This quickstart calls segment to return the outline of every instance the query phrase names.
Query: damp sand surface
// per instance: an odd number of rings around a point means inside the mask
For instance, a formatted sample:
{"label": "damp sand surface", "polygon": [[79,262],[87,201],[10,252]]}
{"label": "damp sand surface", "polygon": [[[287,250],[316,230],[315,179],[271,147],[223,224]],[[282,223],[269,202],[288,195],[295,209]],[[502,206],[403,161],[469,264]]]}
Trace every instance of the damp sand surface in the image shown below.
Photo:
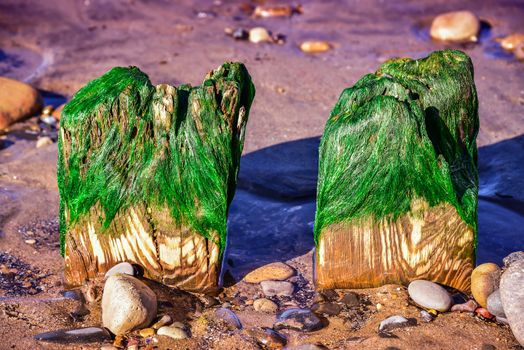
{"label": "damp sand surface", "polygon": [[[282,308],[287,302],[310,307],[314,294],[312,282],[312,236],[318,138],[330,111],[342,89],[355,83],[363,75],[373,71],[386,59],[399,56],[422,57],[434,50],[451,47],[463,50],[473,59],[480,106],[479,161],[480,183],[478,263],[490,261],[500,264],[507,252],[524,249],[524,65],[499,49],[493,39],[515,32],[524,32],[524,8],[518,0],[495,3],[428,1],[385,2],[373,1],[303,1],[303,13],[289,18],[255,19],[245,14],[242,1],[164,1],[152,2],[126,0],[48,1],[5,0],[0,5],[0,74],[32,83],[43,91],[54,91],[46,97],[54,105],[112,67],[136,65],[149,75],[153,83],[198,83],[209,70],[228,60],[244,61],[258,90],[249,120],[237,192],[231,207],[228,223],[229,241],[224,267],[225,299],[241,296],[251,300],[261,289],[238,281],[249,271],[268,262],[286,261],[298,270],[299,293],[291,300],[278,300]],[[63,349],[98,349],[100,344],[57,345],[34,342],[33,336],[40,332],[101,324],[98,303],[88,305],[90,313],[78,320],[70,316],[76,306],[62,297],[62,261],[57,243],[58,193],[56,183],[56,144],[36,150],[36,135],[21,124],[0,140],[0,263],[9,266],[10,279],[0,279],[0,348]],[[409,303],[405,289],[399,285],[357,291],[369,301],[361,315],[330,316],[327,328],[311,333],[284,331],[291,344],[320,342],[331,349],[421,349],[480,349],[486,343],[500,349],[519,348],[508,328],[464,314],[443,314],[430,324],[421,322],[417,308]],[[210,327],[203,332],[195,314],[196,296],[164,290],[165,311],[192,326],[193,338],[177,343],[162,339],[159,348],[186,349],[254,349],[258,347],[244,331],[228,332]],[[444,11],[470,9],[486,22],[478,44],[446,45],[430,41],[426,32],[433,16]],[[262,27],[287,36],[285,45],[257,44],[234,40],[224,34],[224,27]],[[376,332],[380,321],[394,314],[418,318],[418,326],[394,331],[392,337],[382,337]],[[272,325],[276,315],[256,313],[250,305],[235,310],[246,327]],[[322,54],[306,55],[297,46],[308,39],[328,40],[334,49]],[[182,311],[174,309],[173,300],[184,307]],[[375,309],[378,302],[384,306],[379,312]],[[34,238],[35,244],[24,243]]]}

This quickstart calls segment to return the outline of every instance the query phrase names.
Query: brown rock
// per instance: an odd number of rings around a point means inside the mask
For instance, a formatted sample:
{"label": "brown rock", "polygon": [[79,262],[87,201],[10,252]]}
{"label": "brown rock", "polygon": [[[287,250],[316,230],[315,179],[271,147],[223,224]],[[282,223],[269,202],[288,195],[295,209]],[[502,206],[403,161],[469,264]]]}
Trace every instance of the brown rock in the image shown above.
{"label": "brown rock", "polygon": [[244,281],[250,283],[259,283],[263,281],[270,280],[285,280],[295,274],[295,270],[287,264],[280,262],[276,262],[265,265],[254,270],[249,273],[244,277]]}
{"label": "brown rock", "polygon": [[502,48],[506,50],[511,51],[515,50],[519,45],[520,44],[524,42],[524,33],[514,33],[504,37],[496,40],[500,43],[500,44]]}
{"label": "brown rock", "polygon": [[487,299],[489,295],[499,288],[499,285],[501,273],[501,269],[496,264],[492,263],[486,263],[478,266],[473,270],[471,277],[471,292],[473,296],[480,306],[487,307]]}
{"label": "brown rock", "polygon": [[469,11],[456,11],[442,14],[434,18],[431,26],[430,33],[431,37],[436,40],[454,42],[466,42],[471,41],[476,42],[478,38],[477,36],[480,29],[480,22],[476,15]]}
{"label": "brown rock", "polygon": [[269,313],[275,313],[278,309],[278,305],[272,301],[268,299],[264,298],[261,298],[254,301],[253,306],[255,310],[255,311]]}
{"label": "brown rock", "polygon": [[330,43],[323,41],[304,41],[304,42],[300,44],[300,48],[303,52],[308,53],[320,53],[325,52],[331,49],[332,47]]}
{"label": "brown rock", "polygon": [[18,81],[3,77],[0,77],[0,130],[4,129],[10,125],[24,118],[35,114],[39,112],[42,106],[42,101],[41,97],[36,89],[29,85]]}
{"label": "brown rock", "polygon": [[61,114],[62,111],[65,105],[66,104],[63,104],[54,109],[53,112],[50,114],[58,120],[60,120]]}

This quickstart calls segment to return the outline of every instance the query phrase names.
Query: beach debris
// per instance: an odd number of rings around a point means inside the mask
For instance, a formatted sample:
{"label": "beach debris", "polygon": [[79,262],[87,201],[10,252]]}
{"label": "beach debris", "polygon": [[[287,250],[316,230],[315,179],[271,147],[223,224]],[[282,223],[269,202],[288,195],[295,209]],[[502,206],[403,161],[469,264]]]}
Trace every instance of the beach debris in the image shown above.
{"label": "beach debris", "polygon": [[253,43],[273,42],[273,39],[270,33],[266,28],[262,27],[254,27],[249,30],[249,41]]}
{"label": "beach debris", "polygon": [[524,33],[514,33],[504,37],[496,39],[500,44],[500,46],[504,49],[508,51],[513,51],[522,43],[524,43]]}
{"label": "beach debris", "polygon": [[476,15],[469,11],[453,11],[455,12],[450,12],[439,15],[433,19],[430,30],[430,34],[433,39],[441,41],[456,42],[476,42],[478,39],[478,35],[480,28],[480,21]]}
{"label": "beach debris", "polygon": [[[315,284],[318,289],[331,288],[349,289],[379,286],[394,283],[402,284],[422,278],[468,292],[470,285],[470,273],[474,265],[476,235],[478,175],[475,137],[478,132],[478,104],[471,59],[464,53],[457,50],[441,50],[417,60],[403,58],[390,60],[380,66],[376,73],[364,77],[352,87],[345,89],[333,109],[325,127],[319,151],[318,183],[314,235],[316,244],[315,259]],[[454,167],[459,162],[462,179],[443,171],[442,167]],[[406,240],[403,227],[407,225],[414,231]],[[438,302],[446,303],[437,307],[442,308],[450,300],[444,297]],[[406,109],[406,102],[419,106]],[[380,158],[368,158],[373,154],[381,154]],[[469,199],[457,202],[457,196]],[[421,253],[432,250],[430,257]],[[442,156],[442,147],[446,148],[446,156]],[[458,249],[464,253],[456,257]],[[420,133],[420,126],[427,132]],[[454,261],[451,269],[448,261]]]}
{"label": "beach debris", "polygon": [[487,307],[486,307],[489,312],[497,317],[506,318],[504,311],[500,294],[500,289],[497,289],[495,292],[491,293],[487,299]]}
{"label": "beach debris", "polygon": [[507,269],[502,275],[500,285],[500,294],[505,315],[511,329],[515,337],[522,347],[524,344],[524,278],[524,260],[520,259],[512,262]]}
{"label": "beach debris", "polygon": [[293,6],[286,4],[273,4],[269,5],[262,5],[256,6],[253,12],[254,17],[266,18],[271,17],[289,17],[295,14],[301,14],[303,11],[301,5]]}
{"label": "beach debris", "polygon": [[189,334],[187,332],[183,327],[169,326],[164,326],[160,328],[159,328],[157,332],[157,335],[161,335],[169,337],[176,340],[189,338]]}
{"label": "beach debris", "polygon": [[324,302],[320,303],[316,303],[312,305],[311,310],[316,313],[318,314],[322,314],[332,316],[337,315],[339,314],[341,310],[341,306],[335,303],[331,302]]}
{"label": "beach debris", "polygon": [[523,260],[524,260],[524,251],[517,251],[511,253],[504,258],[503,259],[503,263],[505,268],[507,268],[512,264],[518,261]]}
{"label": "beach debris", "polygon": [[380,322],[378,330],[380,332],[388,332],[394,329],[417,325],[416,324],[416,320],[414,319],[408,319],[400,315],[396,315],[389,317],[384,320]]}
{"label": "beach debris", "polygon": [[475,300],[471,299],[464,303],[460,304],[456,304],[451,307],[451,311],[454,312],[468,312],[473,313],[478,308],[478,304]]}
{"label": "beach debris", "polygon": [[229,328],[236,329],[242,329],[242,324],[240,320],[236,314],[232,310],[223,307],[219,308],[215,311],[215,316],[219,319],[223,321]]}
{"label": "beach debris", "polygon": [[254,300],[253,304],[254,310],[258,312],[271,313],[275,313],[278,309],[278,305],[274,302],[266,298],[262,298]]}
{"label": "beach debris", "polygon": [[323,41],[313,40],[309,40],[301,43],[299,46],[301,50],[302,51],[306,53],[320,53],[328,51],[332,48],[332,46],[329,42]]}
{"label": "beach debris", "polygon": [[295,274],[295,270],[287,264],[280,262],[275,262],[260,267],[248,273],[243,279],[245,282],[252,283],[259,283],[263,281],[270,280],[278,280],[280,281],[285,280],[291,277]]}
{"label": "beach debris", "polygon": [[314,313],[310,309],[298,308],[291,308],[284,311],[278,316],[273,328],[277,330],[282,329],[292,329],[306,332],[310,332],[318,330],[324,327],[324,323],[321,318]]}
{"label": "beach debris", "polygon": [[498,265],[491,263],[485,263],[476,267],[473,271],[471,275],[471,292],[473,296],[477,302],[480,306],[485,308],[487,305],[487,300],[488,296],[499,288],[500,277],[501,275],[501,270]]}
{"label": "beach debris", "polygon": [[133,266],[130,263],[126,262],[122,262],[115,265],[108,270],[105,274],[104,279],[106,279],[116,274],[126,274],[131,276],[135,275],[135,271]]}
{"label": "beach debris", "polygon": [[247,333],[256,340],[256,342],[260,345],[265,349],[274,350],[282,349],[286,345],[287,341],[286,337],[278,332],[270,328],[264,327],[262,328],[253,328],[248,330]]}
{"label": "beach debris", "polygon": [[42,99],[38,91],[30,85],[19,81],[4,77],[0,77],[0,131],[6,128],[10,125],[22,119],[36,114],[41,111],[42,105]]}
{"label": "beach debris", "polygon": [[40,341],[58,343],[68,344],[75,343],[82,343],[101,342],[111,340],[111,335],[105,328],[93,327],[85,327],[87,328],[69,329],[64,329],[42,333],[35,335],[33,339]]}
{"label": "beach debris", "polygon": [[415,280],[410,283],[408,287],[408,294],[415,303],[424,308],[429,309],[434,309],[441,312],[445,312],[449,310],[452,304],[452,299],[449,293],[441,286],[433,282],[425,280]]}
{"label": "beach debris", "polygon": [[423,321],[427,323],[432,322],[435,318],[436,317],[425,310],[421,310],[420,312],[420,316]]}
{"label": "beach debris", "polygon": [[157,330],[162,327],[168,325],[172,323],[172,319],[171,316],[167,315],[163,315],[159,320],[152,325],[152,328],[156,330]]}
{"label": "beach debris", "polygon": [[139,280],[131,276],[124,274],[116,274],[108,278],[105,283],[102,299],[102,317],[103,325],[116,335],[125,333],[132,330],[147,327],[150,325],[156,316],[157,310],[157,299],[156,295],[149,287]]}
{"label": "beach debris", "polygon": [[260,284],[263,292],[266,297],[279,296],[291,296],[294,291],[294,286],[291,282],[283,281],[278,281],[268,280],[266,281],[262,281]]}

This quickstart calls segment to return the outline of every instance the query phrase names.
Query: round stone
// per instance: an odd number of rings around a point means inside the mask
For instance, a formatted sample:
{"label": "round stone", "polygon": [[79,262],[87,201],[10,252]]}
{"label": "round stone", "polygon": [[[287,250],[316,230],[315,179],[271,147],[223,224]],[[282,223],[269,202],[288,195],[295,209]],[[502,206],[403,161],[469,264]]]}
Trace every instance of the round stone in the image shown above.
{"label": "round stone", "polygon": [[115,265],[109,269],[106,273],[104,278],[106,279],[111,276],[117,274],[125,274],[133,276],[134,274],[134,269],[132,265],[130,263],[126,262],[122,262]]}
{"label": "round stone", "polygon": [[231,328],[236,329],[242,329],[242,325],[240,320],[236,314],[232,311],[226,308],[220,308],[215,311],[215,316],[219,319],[223,321],[225,323]]}
{"label": "round stone", "polygon": [[423,280],[416,280],[409,283],[408,290],[409,295],[414,302],[424,308],[437,310],[443,312],[448,311],[452,303],[452,299],[448,292],[442,287],[434,282]]}
{"label": "round stone", "polygon": [[294,291],[294,286],[292,283],[285,281],[262,281],[260,284],[262,288],[264,295],[269,297],[274,296],[291,296]]}
{"label": "round stone", "polygon": [[480,306],[486,308],[487,304],[487,299],[489,295],[499,288],[500,277],[501,273],[500,267],[493,263],[485,263],[476,267],[473,271],[471,277],[471,292],[473,296],[477,302]]}
{"label": "round stone", "polygon": [[255,310],[255,311],[269,313],[275,313],[278,309],[278,305],[272,301],[268,299],[264,298],[261,298],[254,301],[253,306]]}
{"label": "round stone", "polygon": [[105,283],[102,299],[102,319],[103,325],[116,335],[123,334],[129,331],[146,327],[150,325],[156,316],[157,310],[157,299],[155,294],[149,287],[139,280],[131,276],[124,274],[116,274],[108,278]]}
{"label": "round stone", "polygon": [[187,332],[183,329],[178,327],[170,326],[163,326],[158,329],[157,334],[157,335],[162,336],[166,336],[176,340],[189,338],[189,336]]}
{"label": "round stone", "polygon": [[500,293],[500,289],[494,292],[488,297],[487,302],[487,308],[490,313],[498,317],[506,318],[504,311],[501,299]]}
{"label": "round stone", "polygon": [[254,43],[271,42],[272,42],[272,38],[269,32],[266,28],[260,27],[254,27],[256,28],[252,28],[249,32],[249,40]]}
{"label": "round stone", "polygon": [[520,260],[511,264],[507,270],[502,275],[500,286],[500,294],[504,311],[508,322],[513,333],[520,345],[524,346],[524,281],[524,260]]}
{"label": "round stone", "polygon": [[430,34],[433,39],[444,41],[459,42],[477,41],[480,28],[480,22],[476,15],[469,11],[456,11],[442,14],[434,18],[430,30]]}
{"label": "round stone", "polygon": [[36,89],[29,85],[15,80],[3,77],[0,77],[0,130],[5,128],[21,119],[34,115],[40,111],[42,106],[42,100],[40,95]]}
{"label": "round stone", "polygon": [[263,281],[270,280],[285,280],[291,277],[295,274],[295,270],[287,264],[280,262],[275,262],[260,267],[250,272],[244,277],[244,281],[250,283],[259,283]]}

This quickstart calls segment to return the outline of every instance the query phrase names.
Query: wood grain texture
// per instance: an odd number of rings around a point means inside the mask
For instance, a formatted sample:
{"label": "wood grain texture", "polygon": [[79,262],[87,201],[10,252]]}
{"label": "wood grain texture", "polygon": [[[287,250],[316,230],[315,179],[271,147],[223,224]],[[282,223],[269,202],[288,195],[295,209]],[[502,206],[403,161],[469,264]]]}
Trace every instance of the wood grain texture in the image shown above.
{"label": "wood grain texture", "polygon": [[384,219],[377,222],[373,220],[362,220],[358,222],[334,224],[325,228],[321,234],[315,258],[315,273],[317,288],[321,289],[340,288],[362,288],[375,287],[391,283],[406,284],[415,279],[427,279],[468,293],[470,286],[470,275],[474,266],[474,232],[460,217],[453,206],[445,203],[430,208],[424,203],[419,203],[419,207],[393,222]]}
{"label": "wood grain texture", "polygon": [[72,226],[66,240],[65,265],[65,278],[68,286],[80,286],[87,280],[101,276],[115,264],[124,261],[140,265],[144,270],[145,277],[167,285],[190,291],[211,292],[217,288],[220,268],[220,255],[217,234],[214,240],[205,237],[184,227],[178,227],[172,221],[166,209],[157,211],[147,210],[142,206],[135,206],[124,211],[113,220],[109,229],[100,234],[102,221],[100,209],[95,206],[84,218]]}

